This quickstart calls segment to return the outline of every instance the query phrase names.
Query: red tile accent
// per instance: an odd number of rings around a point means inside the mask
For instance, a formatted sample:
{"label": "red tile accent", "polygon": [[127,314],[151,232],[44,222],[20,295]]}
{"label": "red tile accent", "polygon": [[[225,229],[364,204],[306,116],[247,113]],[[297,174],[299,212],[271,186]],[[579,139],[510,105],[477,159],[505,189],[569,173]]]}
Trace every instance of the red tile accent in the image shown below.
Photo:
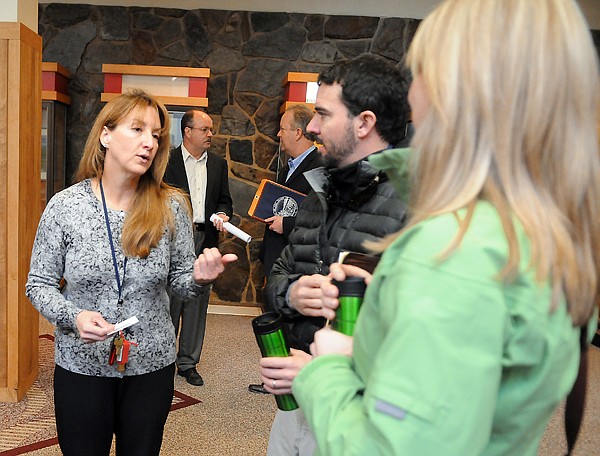
{"label": "red tile accent", "polygon": [[306,102],[306,98],[307,84],[306,82],[289,82],[286,88],[285,92],[288,97],[284,101],[295,102]]}
{"label": "red tile accent", "polygon": [[104,78],[104,93],[118,93],[118,94],[122,93],[122,74],[105,73]]}
{"label": "red tile accent", "polygon": [[43,71],[42,74],[42,90],[45,91],[56,91],[56,74],[55,72],[51,72]]}
{"label": "red tile accent", "polygon": [[63,75],[57,72],[56,77],[56,91],[63,94],[68,95],[68,85],[69,79],[67,78]]}
{"label": "red tile accent", "polygon": [[189,80],[188,97],[194,97],[207,98],[207,78],[196,78],[190,77]]}

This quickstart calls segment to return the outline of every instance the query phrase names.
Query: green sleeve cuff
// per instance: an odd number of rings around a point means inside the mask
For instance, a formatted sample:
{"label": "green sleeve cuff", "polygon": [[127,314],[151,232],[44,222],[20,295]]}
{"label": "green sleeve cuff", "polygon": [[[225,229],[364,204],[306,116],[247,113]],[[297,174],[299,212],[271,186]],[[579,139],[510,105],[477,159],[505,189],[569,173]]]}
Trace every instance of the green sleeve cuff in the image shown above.
{"label": "green sleeve cuff", "polygon": [[306,398],[310,398],[314,389],[317,385],[322,385],[323,378],[327,376],[327,370],[335,369],[347,367],[348,371],[351,371],[352,359],[348,356],[336,354],[329,354],[315,358],[302,368],[294,380],[292,386],[294,395],[302,396],[306,396]]}

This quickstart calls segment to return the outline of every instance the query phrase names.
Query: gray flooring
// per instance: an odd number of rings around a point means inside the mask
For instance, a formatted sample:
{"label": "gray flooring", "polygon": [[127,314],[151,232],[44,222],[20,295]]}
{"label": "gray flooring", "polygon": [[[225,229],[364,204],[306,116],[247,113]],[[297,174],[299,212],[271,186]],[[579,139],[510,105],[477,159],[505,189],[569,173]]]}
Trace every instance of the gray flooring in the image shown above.
{"label": "gray flooring", "polygon": [[[200,399],[202,403],[172,412],[168,418],[161,455],[194,456],[198,455],[215,456],[225,455],[246,456],[265,455],[270,426],[276,409],[274,397],[249,393],[246,385],[258,381],[257,364],[260,354],[252,333],[249,317],[217,315],[208,315],[207,336],[199,370],[205,380],[205,387],[195,387],[188,385],[182,377],[176,377],[176,389],[185,394]],[[590,373],[586,413],[575,456],[589,456],[600,455],[600,402],[598,393],[600,386],[600,348],[590,347]],[[539,456],[561,456],[565,454],[564,433],[561,413],[559,409],[550,423],[540,448]],[[61,455],[56,446],[28,453],[32,455]]]}

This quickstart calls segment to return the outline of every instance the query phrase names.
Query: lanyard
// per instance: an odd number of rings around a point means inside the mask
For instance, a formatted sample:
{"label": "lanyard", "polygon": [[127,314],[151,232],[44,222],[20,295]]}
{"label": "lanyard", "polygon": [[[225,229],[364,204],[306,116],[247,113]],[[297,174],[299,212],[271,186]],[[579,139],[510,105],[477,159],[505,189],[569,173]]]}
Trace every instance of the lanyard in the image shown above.
{"label": "lanyard", "polygon": [[123,304],[122,293],[122,286],[124,282],[125,278],[127,261],[127,256],[124,260],[123,271],[123,281],[121,281],[119,273],[113,241],[112,233],[109,221],[108,214],[102,182],[102,179],[99,179],[99,184],[104,212],[107,230],[112,256],[115,275],[118,291],[118,303],[119,305]]}

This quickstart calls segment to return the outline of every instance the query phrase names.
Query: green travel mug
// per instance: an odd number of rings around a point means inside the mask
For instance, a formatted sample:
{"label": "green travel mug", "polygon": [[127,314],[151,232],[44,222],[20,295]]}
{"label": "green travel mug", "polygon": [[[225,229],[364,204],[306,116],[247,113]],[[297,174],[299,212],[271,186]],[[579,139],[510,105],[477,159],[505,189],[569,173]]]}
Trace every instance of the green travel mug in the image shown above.
{"label": "green travel mug", "polygon": [[338,299],[339,305],[336,311],[336,318],[331,322],[332,328],[346,335],[353,336],[355,325],[362,303],[366,285],[363,277],[348,277],[343,281],[332,280],[332,283],[338,287],[339,291]]}
{"label": "green travel mug", "polygon": [[[256,317],[252,321],[252,327],[260,350],[263,357],[285,357],[290,355],[289,350],[285,341],[282,329],[282,316],[275,312],[268,312]],[[284,395],[275,395],[278,408],[283,411],[297,410],[298,406],[292,394],[286,394]]]}

